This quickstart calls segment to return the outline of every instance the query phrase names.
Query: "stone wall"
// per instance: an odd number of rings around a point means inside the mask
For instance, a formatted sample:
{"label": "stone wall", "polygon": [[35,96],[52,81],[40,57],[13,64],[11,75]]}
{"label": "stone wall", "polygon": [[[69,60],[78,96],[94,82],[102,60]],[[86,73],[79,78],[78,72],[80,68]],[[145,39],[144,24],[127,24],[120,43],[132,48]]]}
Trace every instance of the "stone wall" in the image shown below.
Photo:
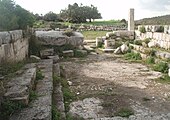
{"label": "stone wall", "polygon": [[13,30],[15,31],[10,31],[0,32],[0,63],[7,62],[15,62],[25,59],[25,58],[28,54],[28,38],[24,38],[23,35],[23,31],[21,30]]}
{"label": "stone wall", "polygon": [[141,33],[138,31],[134,32],[136,33],[136,38],[140,39],[144,40],[143,39],[147,38],[151,38],[153,42],[157,43],[159,47],[166,49],[170,49],[170,34],[157,32],[151,32]]}

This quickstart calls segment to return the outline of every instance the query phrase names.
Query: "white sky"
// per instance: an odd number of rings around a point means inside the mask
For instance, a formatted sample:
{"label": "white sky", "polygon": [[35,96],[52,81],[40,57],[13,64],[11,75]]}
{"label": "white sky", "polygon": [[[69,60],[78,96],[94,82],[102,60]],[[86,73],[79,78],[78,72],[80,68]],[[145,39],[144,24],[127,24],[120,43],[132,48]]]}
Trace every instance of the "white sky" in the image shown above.
{"label": "white sky", "polygon": [[80,5],[81,2],[84,5],[91,5],[91,4],[97,7],[103,18],[103,19],[107,20],[114,19],[123,19],[123,18],[127,20],[128,18],[128,11],[130,8],[134,8],[135,10],[135,20],[148,17],[158,16],[163,15],[170,14],[170,4],[169,0],[14,0],[16,4],[18,4],[29,11],[34,13],[43,14],[43,15],[51,11],[55,13],[59,13],[61,9],[63,9],[67,8],[68,4],[78,3]]}

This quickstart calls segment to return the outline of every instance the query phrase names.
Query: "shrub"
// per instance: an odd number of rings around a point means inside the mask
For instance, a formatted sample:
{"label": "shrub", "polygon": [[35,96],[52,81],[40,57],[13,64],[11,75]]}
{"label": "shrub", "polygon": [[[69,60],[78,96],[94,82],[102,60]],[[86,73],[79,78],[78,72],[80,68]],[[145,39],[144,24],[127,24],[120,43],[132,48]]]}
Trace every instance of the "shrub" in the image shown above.
{"label": "shrub", "polygon": [[164,62],[160,62],[154,66],[153,69],[153,70],[158,71],[164,73],[168,73],[168,68],[169,70],[168,64]]}
{"label": "shrub", "polygon": [[63,32],[63,35],[65,35],[69,37],[72,36],[74,36],[74,34],[72,30],[67,30]]}
{"label": "shrub", "polygon": [[103,48],[104,45],[103,42],[98,42],[98,44],[97,48]]}
{"label": "shrub", "polygon": [[134,43],[136,45],[142,45],[142,40],[135,40]]}
{"label": "shrub", "polygon": [[149,64],[155,64],[155,58],[153,57],[149,57],[146,59],[146,63]]}
{"label": "shrub", "polygon": [[147,45],[149,43],[151,39],[149,38],[147,38],[142,41],[145,42]]}
{"label": "shrub", "polygon": [[158,32],[164,32],[164,28],[165,27],[161,26],[155,31]]}
{"label": "shrub", "polygon": [[144,26],[143,26],[139,28],[139,31],[142,33],[146,33],[146,30]]}

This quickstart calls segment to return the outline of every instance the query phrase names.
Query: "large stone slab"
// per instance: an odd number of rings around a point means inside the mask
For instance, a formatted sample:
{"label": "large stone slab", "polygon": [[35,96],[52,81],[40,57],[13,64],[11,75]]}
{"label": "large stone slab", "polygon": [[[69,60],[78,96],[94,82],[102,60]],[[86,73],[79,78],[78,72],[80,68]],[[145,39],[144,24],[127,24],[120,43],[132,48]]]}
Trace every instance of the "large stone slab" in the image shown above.
{"label": "large stone slab", "polygon": [[70,44],[74,46],[84,45],[83,44],[84,38],[82,34],[78,32],[73,32],[73,36],[71,36],[69,37],[63,34],[63,31],[36,31],[36,36],[41,43],[41,44],[46,45],[54,45],[61,46],[66,44]]}

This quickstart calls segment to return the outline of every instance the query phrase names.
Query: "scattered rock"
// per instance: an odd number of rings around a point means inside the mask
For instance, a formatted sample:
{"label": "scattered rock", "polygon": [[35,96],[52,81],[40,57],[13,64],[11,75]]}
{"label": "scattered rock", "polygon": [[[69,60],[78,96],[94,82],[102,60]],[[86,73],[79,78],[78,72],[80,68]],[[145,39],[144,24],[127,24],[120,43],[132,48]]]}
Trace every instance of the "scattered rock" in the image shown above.
{"label": "scattered rock", "polygon": [[114,52],[114,54],[120,54],[121,52],[121,47],[118,47]]}
{"label": "scattered rock", "polygon": [[121,46],[120,47],[122,53],[126,53],[128,51],[129,47],[125,44],[124,44]]}
{"label": "scattered rock", "polygon": [[70,81],[68,81],[68,85],[71,86],[73,83]]}
{"label": "scattered rock", "polygon": [[29,55],[31,56],[29,57],[37,60],[41,60],[41,58],[37,56],[33,55]]}

